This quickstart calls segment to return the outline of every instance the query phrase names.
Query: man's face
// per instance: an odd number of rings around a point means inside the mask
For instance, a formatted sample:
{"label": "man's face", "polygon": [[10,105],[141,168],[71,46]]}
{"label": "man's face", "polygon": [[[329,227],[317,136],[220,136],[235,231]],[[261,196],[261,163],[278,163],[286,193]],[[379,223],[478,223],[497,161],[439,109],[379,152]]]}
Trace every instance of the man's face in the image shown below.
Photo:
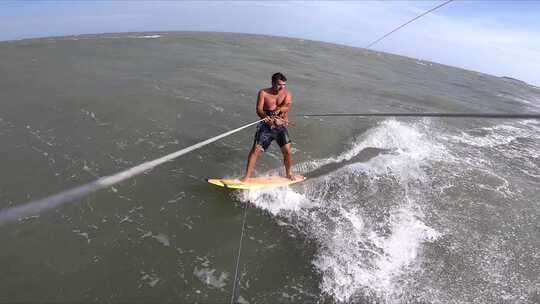
{"label": "man's face", "polygon": [[274,90],[279,91],[283,90],[286,86],[286,82],[281,80],[278,80],[272,83],[272,85]]}

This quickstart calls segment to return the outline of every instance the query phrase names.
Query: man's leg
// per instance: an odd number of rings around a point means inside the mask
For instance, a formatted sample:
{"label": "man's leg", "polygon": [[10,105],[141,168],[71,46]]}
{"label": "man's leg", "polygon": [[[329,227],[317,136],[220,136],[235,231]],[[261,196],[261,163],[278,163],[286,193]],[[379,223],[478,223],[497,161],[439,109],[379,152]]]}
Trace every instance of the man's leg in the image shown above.
{"label": "man's leg", "polygon": [[239,180],[241,181],[245,181],[250,178],[254,169],[256,162],[257,159],[259,155],[262,151],[263,149],[261,145],[257,144],[254,143],[251,150],[250,150],[246,167],[246,171],[244,176]]}
{"label": "man's leg", "polygon": [[293,180],[293,176],[291,172],[292,157],[291,148],[291,143],[289,143],[282,146],[281,145],[281,150],[283,155],[284,165],[285,167],[286,177]]}

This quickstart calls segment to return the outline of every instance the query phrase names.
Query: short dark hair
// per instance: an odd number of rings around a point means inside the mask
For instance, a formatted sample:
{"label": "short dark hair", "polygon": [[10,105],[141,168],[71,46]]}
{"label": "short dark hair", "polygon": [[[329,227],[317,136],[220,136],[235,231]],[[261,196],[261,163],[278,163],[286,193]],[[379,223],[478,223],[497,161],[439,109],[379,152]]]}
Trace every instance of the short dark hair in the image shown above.
{"label": "short dark hair", "polygon": [[272,75],[272,81],[273,83],[279,80],[284,81],[285,81],[286,83],[287,79],[282,73],[278,72]]}

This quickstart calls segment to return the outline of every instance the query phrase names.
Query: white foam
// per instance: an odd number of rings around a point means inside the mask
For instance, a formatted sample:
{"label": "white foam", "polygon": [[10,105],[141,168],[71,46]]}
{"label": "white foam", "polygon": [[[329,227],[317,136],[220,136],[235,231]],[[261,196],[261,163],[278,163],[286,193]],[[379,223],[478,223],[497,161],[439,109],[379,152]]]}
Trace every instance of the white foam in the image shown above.
{"label": "white foam", "polygon": [[210,107],[214,110],[218,112],[222,113],[224,112],[224,108],[220,106],[218,106],[214,104],[210,104]]}
{"label": "white foam", "polygon": [[169,237],[167,235],[163,234],[160,233],[160,234],[150,236],[155,239],[163,245],[167,247],[171,246],[170,245]]}
{"label": "white foam", "polygon": [[219,273],[221,274],[216,274],[217,269],[204,268],[198,269],[196,266],[193,273],[200,281],[213,288],[221,289],[227,285],[227,280],[229,275],[225,272]]}
{"label": "white foam", "polygon": [[[138,230],[141,232],[145,232],[144,233],[140,238],[145,238],[150,237],[154,239],[166,247],[170,247],[170,241],[169,237],[165,234],[162,233],[154,234],[150,231],[145,231],[139,228]],[[127,220],[125,218],[120,222],[127,221],[129,221],[129,217]]]}
{"label": "white foam", "polygon": [[438,238],[440,234],[420,221],[410,210],[404,209],[394,210],[390,218],[391,230],[387,236],[369,227],[359,227],[344,225],[340,225],[331,233],[336,236],[321,250],[313,264],[323,273],[322,291],[331,295],[338,301],[348,301],[362,291],[374,297],[387,299],[398,298],[401,291],[398,279],[416,259],[422,243],[428,241],[432,241]]}
{"label": "white foam", "polygon": [[156,39],[162,37],[162,35],[143,35],[141,36],[129,36],[130,38],[145,39]]}
{"label": "white foam", "polygon": [[237,193],[239,199],[245,202],[249,202],[276,215],[288,211],[294,212],[298,211],[302,208],[307,208],[315,205],[303,195],[294,191],[289,187],[281,187],[279,188],[275,188],[257,189],[248,191],[244,191]]}
{"label": "white foam", "polygon": [[378,126],[367,131],[355,140],[352,145],[351,149],[338,156],[336,160],[349,160],[363,150],[367,148],[376,148],[393,150],[401,154],[406,154],[411,156],[415,159],[422,159],[428,156],[433,157],[441,158],[440,154],[446,152],[443,147],[429,140],[424,129],[430,126],[425,124],[426,122],[413,125],[406,124],[392,119],[381,122]]}
{"label": "white foam", "polygon": [[410,125],[394,120],[385,120],[377,127],[369,130],[358,138],[353,144],[350,149],[331,161],[337,161],[348,160],[367,148],[378,148],[392,151],[392,153],[381,154],[371,159],[366,163],[360,163],[351,166],[360,171],[370,171],[372,175],[378,175],[391,174],[399,179],[405,185],[407,181],[425,180],[423,167],[427,162],[446,161],[454,161],[455,159],[447,150],[445,147],[429,139],[424,130],[427,126],[423,124]]}
{"label": "white foam", "polygon": [[[459,135],[443,136],[439,137],[443,139],[478,147],[494,147],[507,145],[517,139],[526,137],[539,138],[538,133],[539,128],[529,121],[524,121],[517,125],[498,124],[490,127],[484,127],[470,130],[467,132],[463,132]],[[480,132],[485,135],[477,136],[475,135],[476,132]]]}
{"label": "white foam", "polygon": [[248,301],[241,296],[239,296],[238,301],[239,304],[249,304],[249,301]]}
{"label": "white foam", "polygon": [[377,156],[370,160],[367,164],[361,163],[355,165],[359,171],[369,170],[376,174],[385,174],[390,167],[396,175],[398,172],[403,176],[402,180],[406,180],[411,176],[421,177],[423,171],[416,165],[421,164],[428,159],[432,161],[455,161],[455,157],[442,145],[429,139],[424,129],[430,127],[427,121],[413,125],[409,125],[392,119],[381,122],[378,126],[367,131],[352,142],[351,146],[348,150],[337,156],[319,160],[314,160],[294,166],[295,171],[311,171],[330,163],[336,163],[349,160],[357,155],[366,148],[376,148],[391,151],[391,154],[382,154]]}
{"label": "white foam", "polygon": [[[378,155],[367,162],[349,165],[322,177],[307,180],[298,187],[256,190],[238,194],[240,200],[247,201],[276,215],[276,223],[301,231],[303,235],[314,239],[320,245],[312,263],[322,275],[321,290],[338,301],[346,302],[353,301],[358,294],[372,296],[378,299],[390,299],[399,296],[404,283],[399,280],[415,263],[424,242],[434,241],[440,234],[422,221],[423,216],[418,205],[420,198],[409,195],[407,189],[425,180],[424,167],[429,166],[431,162],[452,159],[444,147],[431,141],[423,130],[426,124],[408,125],[391,119],[369,130],[352,143],[350,149],[336,157],[297,165],[296,167],[315,169],[325,164],[351,159],[366,148],[390,149],[394,153]],[[379,217],[365,214],[366,208],[359,201],[356,176],[362,176],[361,181],[367,184],[377,184],[380,179],[390,177],[397,182],[390,187],[397,187],[406,196],[389,197],[385,203],[389,216]],[[377,196],[384,197],[387,193],[381,192]]]}
{"label": "white foam", "polygon": [[[144,271],[140,271],[141,275],[140,281],[141,281],[150,287],[154,287],[162,280],[154,273],[147,273]],[[143,285],[139,285],[139,289],[141,286]]]}
{"label": "white foam", "polygon": [[80,230],[76,229],[71,231],[73,232],[79,236],[81,236],[85,238],[88,244],[89,243],[91,242],[91,240],[89,237],[89,234],[86,232],[81,232]]}
{"label": "white foam", "polygon": [[524,104],[529,105],[534,105],[537,103],[533,102],[533,98],[529,97],[525,97],[525,98],[514,96],[509,94],[497,93],[496,96],[508,99],[514,101]]}

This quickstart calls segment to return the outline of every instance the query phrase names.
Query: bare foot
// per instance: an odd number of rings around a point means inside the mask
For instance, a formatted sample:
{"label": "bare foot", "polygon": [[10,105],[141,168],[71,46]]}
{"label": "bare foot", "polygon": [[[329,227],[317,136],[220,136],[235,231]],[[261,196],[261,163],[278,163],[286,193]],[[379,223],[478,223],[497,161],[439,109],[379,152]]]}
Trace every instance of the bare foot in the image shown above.
{"label": "bare foot", "polygon": [[292,181],[295,181],[296,179],[297,178],[293,175],[289,174],[290,175],[285,176]]}
{"label": "bare foot", "polygon": [[238,180],[241,182],[245,182],[250,179],[248,178],[250,177],[245,176],[242,177]]}

